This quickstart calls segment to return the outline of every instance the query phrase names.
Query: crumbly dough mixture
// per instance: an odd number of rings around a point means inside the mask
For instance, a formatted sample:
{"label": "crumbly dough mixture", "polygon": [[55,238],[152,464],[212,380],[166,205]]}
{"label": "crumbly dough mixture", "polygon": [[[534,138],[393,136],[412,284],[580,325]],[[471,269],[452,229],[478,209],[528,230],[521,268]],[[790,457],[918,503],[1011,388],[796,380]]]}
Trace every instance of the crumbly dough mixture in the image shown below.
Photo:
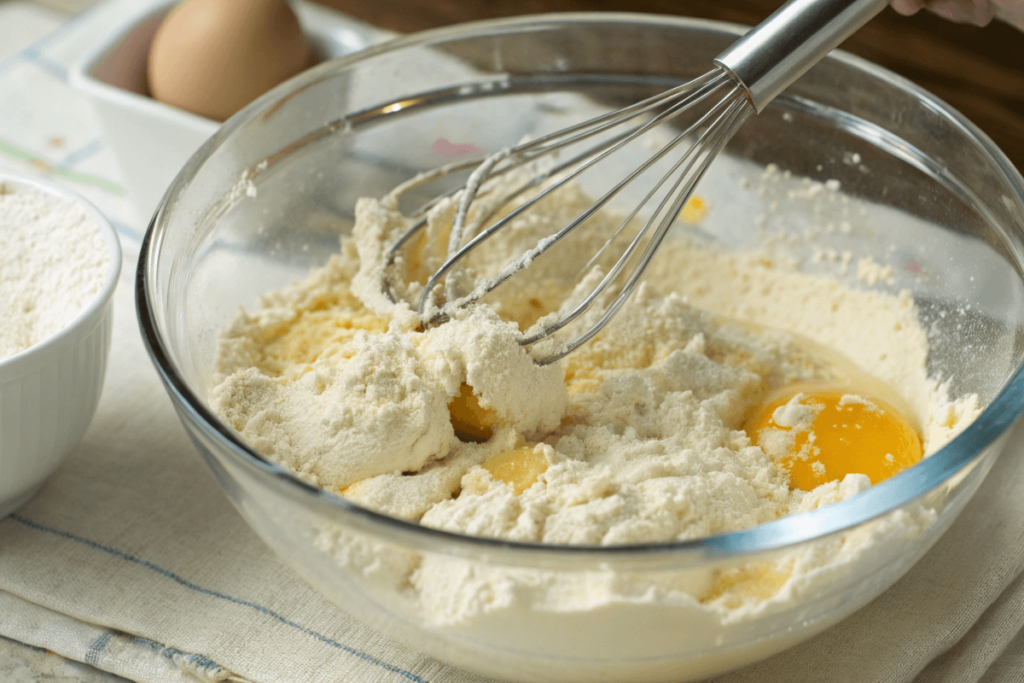
{"label": "crumbly dough mixture", "polygon": [[109,267],[110,257],[98,226],[80,207],[46,193],[0,182],[0,322],[0,360],[22,352],[59,332],[80,314],[99,292]]}
{"label": "crumbly dough mixture", "polygon": [[[909,295],[843,288],[830,279],[791,272],[760,256],[717,252],[677,239],[666,244],[646,282],[599,336],[558,363],[538,367],[532,358],[551,349],[525,350],[517,340],[544,312],[567,306],[592,286],[601,263],[576,287],[565,257],[540,257],[527,272],[500,288],[485,306],[473,306],[446,323],[423,330],[409,302],[418,301],[425,275],[438,267],[456,207],[449,201],[432,210],[426,235],[396,264],[403,277],[391,282],[397,304],[384,294],[383,252],[408,224],[392,198],[360,200],[354,232],[325,266],[285,290],[267,295],[253,311],[241,311],[222,335],[210,403],[215,412],[257,450],[311,482],[371,508],[444,530],[516,540],[564,544],[622,544],[688,539],[747,528],[848,497],[868,487],[867,477],[853,474],[808,492],[790,489],[787,474],[740,429],[744,418],[772,389],[807,380],[877,387],[919,430],[926,453],[933,452],[977,414],[974,399],[950,400],[943,385],[926,377],[927,341]],[[519,253],[579,212],[588,202],[578,190],[569,190],[473,254],[464,276],[495,270],[490,261]],[[452,424],[451,409],[469,387],[491,435],[483,441],[461,439]],[[516,481],[496,475],[495,459],[515,452],[535,474]],[[560,245],[553,253],[570,254],[601,236],[580,233],[581,244]]]}

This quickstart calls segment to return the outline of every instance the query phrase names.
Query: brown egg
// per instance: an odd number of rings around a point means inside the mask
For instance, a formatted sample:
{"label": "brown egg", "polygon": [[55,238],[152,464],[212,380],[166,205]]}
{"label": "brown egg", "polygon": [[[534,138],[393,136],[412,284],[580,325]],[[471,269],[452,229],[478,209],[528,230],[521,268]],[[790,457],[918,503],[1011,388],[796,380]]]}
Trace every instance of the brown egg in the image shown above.
{"label": "brown egg", "polygon": [[284,0],[185,0],[169,13],[155,35],[148,60],[148,82],[151,95],[158,100],[219,121],[225,120],[261,94],[311,65],[312,59],[308,42],[293,11]]}

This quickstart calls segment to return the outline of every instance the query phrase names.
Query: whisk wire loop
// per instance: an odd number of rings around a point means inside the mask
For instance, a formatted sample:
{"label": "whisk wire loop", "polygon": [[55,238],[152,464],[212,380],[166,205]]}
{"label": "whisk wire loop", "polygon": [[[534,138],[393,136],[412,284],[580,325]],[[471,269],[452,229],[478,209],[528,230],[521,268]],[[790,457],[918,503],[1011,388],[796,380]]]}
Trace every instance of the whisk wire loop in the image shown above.
{"label": "whisk wire loop", "polygon": [[[471,251],[544,199],[647,132],[679,115],[732,82],[724,71],[718,70],[699,79],[616,112],[597,117],[589,121],[493,155],[480,165],[465,185],[450,236],[448,258],[426,283],[419,304],[419,313],[425,316],[431,292]],[[650,120],[575,157],[586,161],[482,231],[478,232],[463,246],[457,247],[466,232],[473,233],[489,216],[478,217],[468,231],[464,221],[484,182],[523,163],[528,163],[606,131],[668,102],[669,106]],[[429,324],[445,320],[449,311],[472,303],[499,286],[588,220],[631,183],[695,130],[706,123],[722,104],[712,110],[626,176],[572,221],[556,233],[540,240],[536,246],[508,265],[496,276],[484,282],[468,294],[455,298],[449,289],[447,302],[429,317]],[[526,186],[533,186],[553,175],[552,170],[537,175]],[[530,155],[521,155],[524,150],[539,150]],[[516,190],[513,195],[521,193],[524,187]],[[503,162],[509,162],[503,169],[499,165]]]}
{"label": "whisk wire loop", "polygon": [[[698,78],[624,108],[547,135],[522,143],[508,152],[507,156],[515,156],[525,162],[531,161],[542,153],[525,156],[530,150],[558,139],[563,141],[557,147],[564,147],[597,134],[617,125],[626,119],[655,108],[665,101],[687,95],[704,86],[719,86],[728,79],[723,69],[716,69]],[[468,159],[456,161],[417,175],[394,188],[389,195],[395,197],[400,196],[414,189],[459,172],[480,167],[489,157],[475,156]],[[411,213],[417,220],[388,248],[386,265],[392,265],[397,254],[409,239],[425,227],[427,221],[426,213],[443,200],[464,191],[465,185],[451,189],[435,197]],[[594,148],[588,149],[569,160],[539,173],[528,182],[521,185],[504,197],[507,201],[565,169],[574,166],[580,161],[618,142],[634,131],[626,131]],[[493,170],[489,177],[495,178],[513,169],[514,165],[507,165],[503,168]],[[570,138],[566,137],[581,130],[590,130],[589,134]],[[593,126],[607,124],[598,129]]]}
{"label": "whisk wire loop", "polygon": [[[788,0],[780,9],[715,58],[716,68],[701,77],[636,103],[486,157],[456,162],[408,181],[391,192],[393,197],[454,173],[472,170],[466,183],[426,203],[416,215],[417,219],[385,254],[385,273],[391,271],[403,246],[428,224],[429,211],[442,201],[459,197],[442,266],[427,279],[417,306],[424,325],[446,321],[455,309],[468,305],[502,284],[589,220],[642,175],[652,184],[643,199],[588,261],[584,270],[589,271],[649,204],[658,204],[599,282],[567,313],[540,324],[538,331],[522,337],[524,346],[542,341],[578,319],[600,298],[612,298],[592,326],[537,363],[544,364],[560,359],[597,335],[628,299],[709,165],[752,112],[760,112],[777,94],[888,4],[888,0]],[[469,253],[542,201],[647,134],[693,109],[695,120],[638,165],[558,231],[543,238],[490,279],[477,283],[472,292],[459,294],[457,273]],[[654,166],[684,141],[695,137],[697,141],[659,177]],[[537,167],[533,177],[502,184],[495,181],[522,167]],[[494,214],[527,191],[539,187],[539,191],[493,223]],[[563,162],[556,158],[560,152],[596,138],[597,142]],[[445,284],[444,303],[435,304],[433,293],[443,280]],[[702,110],[710,96],[728,88],[724,98]],[[395,301],[387,273],[382,286],[386,295]],[[622,280],[621,288],[611,297],[608,288]],[[489,205],[479,201],[489,196]]]}
{"label": "whisk wire loop", "polygon": [[[631,254],[639,245],[644,233],[652,227],[656,216],[661,216],[660,222],[627,280],[599,320],[556,352],[534,361],[541,366],[559,360],[590,340],[602,330],[628,299],[650,264],[661,243],[712,161],[732,136],[753,111],[753,106],[744,97],[733,100],[719,118],[718,127],[714,126],[701,137],[707,147],[703,154],[691,158],[684,173],[678,177],[668,195],[664,198],[655,214],[633,240],[628,250]],[[529,338],[523,340],[524,344],[540,341],[571,321],[562,322],[567,318],[577,318],[586,308],[614,278],[607,277],[573,312]],[[621,271],[629,257],[625,253],[616,264],[615,268]],[[668,210],[664,210],[671,200]]]}
{"label": "whisk wire loop", "polygon": [[[650,158],[651,164],[663,157],[698,130],[707,127],[697,140],[652,187],[583,269],[587,270],[626,228],[671,178],[679,176],[655,211],[634,236],[627,247],[602,279],[574,309],[521,341],[525,346],[542,340],[574,321],[587,310],[612,283],[616,281],[656,222],[661,218],[658,229],[655,233],[656,241],[649,244],[648,250],[651,256],[691,195],[694,188],[723,142],[719,140],[723,130],[742,124],[751,111],[744,112],[745,101],[737,89]],[[648,260],[624,286],[631,290],[646,268]],[[588,339],[595,335],[612,316],[605,316],[589,333]],[[651,165],[646,163],[632,174],[637,175]],[[671,199],[673,204],[666,214],[666,207]],[[574,343],[573,349],[587,340]],[[619,295],[624,301],[628,293]],[[678,195],[681,185],[683,196]],[[708,151],[699,152],[707,146]],[[622,189],[618,187],[609,193]]]}

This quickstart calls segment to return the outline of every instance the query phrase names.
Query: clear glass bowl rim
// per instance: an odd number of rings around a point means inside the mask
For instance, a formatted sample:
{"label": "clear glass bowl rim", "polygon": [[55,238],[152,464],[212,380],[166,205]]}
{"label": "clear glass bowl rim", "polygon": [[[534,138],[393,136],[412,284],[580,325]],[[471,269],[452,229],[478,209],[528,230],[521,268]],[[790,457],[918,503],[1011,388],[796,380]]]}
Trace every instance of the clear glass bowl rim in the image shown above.
{"label": "clear glass bowl rim", "polygon": [[[736,532],[683,541],[609,546],[527,543],[459,534],[426,527],[364,508],[306,482],[252,450],[214,416],[180,376],[153,316],[149,287],[150,261],[156,259],[164,212],[210,154],[237,129],[279,101],[338,70],[386,53],[489,33],[538,31],[547,25],[588,24],[667,25],[741,35],[750,27],[726,22],[650,14],[603,12],[541,14],[472,22],[411,34],[314,67],[266,93],[228,120],[192,157],[175,178],[149,225],[141,246],[136,276],[136,310],[144,344],[172,399],[223,448],[222,453],[258,477],[269,477],[291,497],[301,500],[336,519],[410,548],[472,556],[484,553],[495,559],[552,561],[592,567],[595,561],[671,557],[716,558],[725,560],[753,553],[779,550],[847,530],[915,501],[975,461],[992,446],[1024,410],[1024,365],[1016,368],[999,393],[972,424],[925,461],[845,501]],[[897,74],[838,49],[826,57],[914,95],[953,122],[985,153],[1015,191],[1018,204],[1024,208],[1024,179],[1001,150],[981,130],[945,102]]]}

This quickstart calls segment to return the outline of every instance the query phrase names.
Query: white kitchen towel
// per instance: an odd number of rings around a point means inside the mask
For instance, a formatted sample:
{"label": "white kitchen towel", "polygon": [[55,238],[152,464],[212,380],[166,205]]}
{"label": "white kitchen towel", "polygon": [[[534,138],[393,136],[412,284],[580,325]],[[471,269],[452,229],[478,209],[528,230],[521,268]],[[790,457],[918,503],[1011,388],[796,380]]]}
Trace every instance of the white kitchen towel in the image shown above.
{"label": "white kitchen towel", "polygon": [[[269,551],[233,510],[184,433],[143,348],[135,320],[132,281],[139,229],[121,192],[117,168],[90,109],[61,80],[68,58],[88,41],[88,15],[11,60],[0,61],[0,165],[57,177],[90,197],[119,224],[125,247],[125,269],[115,300],[115,328],[111,362],[104,395],[89,431],[67,461],[26,506],[0,522],[0,633],[145,683],[180,683],[185,680],[222,680],[258,683],[400,682],[433,683],[481,683],[484,679],[447,666],[415,651],[415,643],[392,643],[320,597]],[[778,656],[715,679],[718,683],[885,682],[951,683],[1024,681],[1024,496],[1019,495],[1024,469],[1024,430],[1018,427],[982,488],[954,526],[908,575],[867,607],[821,635]]]}
{"label": "white kitchen towel", "polygon": [[46,649],[66,657],[133,680],[158,680],[179,683],[194,683],[197,679],[210,682],[223,681],[246,682],[208,659],[199,655],[181,652],[150,640],[100,627],[39,606],[0,590],[0,614],[4,615],[5,635],[22,643]]}
{"label": "white kitchen towel", "polygon": [[[68,84],[69,65],[91,45],[90,37],[99,32],[96,20],[103,21],[100,12],[87,12],[71,19],[49,34],[0,60],[0,168],[42,175],[66,184],[98,206],[124,237],[139,240],[146,223],[137,219],[123,184],[117,160],[107,141],[96,114],[88,101]],[[32,29],[32,5],[4,8],[2,37],[18,33],[17,23],[26,22],[26,32]],[[38,22],[54,21],[53,13],[43,13]]]}

